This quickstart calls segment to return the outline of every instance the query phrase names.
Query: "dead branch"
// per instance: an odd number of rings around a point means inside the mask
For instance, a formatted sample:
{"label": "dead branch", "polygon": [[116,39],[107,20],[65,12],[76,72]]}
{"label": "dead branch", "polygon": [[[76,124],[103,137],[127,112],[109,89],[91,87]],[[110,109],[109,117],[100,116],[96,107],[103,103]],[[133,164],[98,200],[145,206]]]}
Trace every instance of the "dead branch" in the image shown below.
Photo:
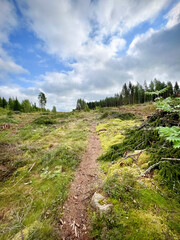
{"label": "dead branch", "polygon": [[28,172],[30,172],[31,171],[35,164],[35,161],[30,168]]}
{"label": "dead branch", "polygon": [[143,173],[141,173],[139,177],[145,177],[145,175],[151,172],[151,170],[158,166],[161,162],[162,162],[164,161],[159,161],[159,162],[152,165]]}
{"label": "dead branch", "polygon": [[145,177],[145,175],[151,172],[151,170],[158,166],[161,162],[167,161],[180,161],[180,159],[176,158],[161,158],[161,161],[159,161],[159,162],[152,165],[143,173],[140,174],[140,177]]}
{"label": "dead branch", "polygon": [[136,149],[144,143],[144,141],[142,142],[136,146]]}
{"label": "dead branch", "polygon": [[[130,154],[125,156],[123,160],[128,159],[126,158],[130,158],[134,161],[137,161],[142,152],[143,152],[147,149],[144,149],[142,150],[137,153]],[[137,157],[136,158],[136,156],[137,156]]]}
{"label": "dead branch", "polygon": [[180,161],[180,159],[178,158],[161,158],[161,160],[166,161]]}

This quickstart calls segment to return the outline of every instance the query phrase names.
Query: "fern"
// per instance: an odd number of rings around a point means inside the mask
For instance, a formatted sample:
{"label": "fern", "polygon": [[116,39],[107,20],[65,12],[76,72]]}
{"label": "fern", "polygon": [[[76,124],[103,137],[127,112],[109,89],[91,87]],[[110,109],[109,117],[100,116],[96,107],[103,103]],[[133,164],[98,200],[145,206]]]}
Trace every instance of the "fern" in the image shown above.
{"label": "fern", "polygon": [[156,105],[157,109],[162,110],[168,112],[180,112],[180,98],[175,98],[173,99],[170,97],[167,98],[163,100],[161,99],[155,99],[159,101],[156,101]]}
{"label": "fern", "polygon": [[159,131],[160,136],[165,137],[168,141],[173,143],[173,147],[176,148],[180,148],[180,127],[174,126],[170,128],[168,127],[157,127],[157,128]]}
{"label": "fern", "polygon": [[152,92],[145,92],[146,95],[154,95],[159,96],[159,95],[164,93],[169,89],[169,85],[168,87],[166,87],[158,91],[159,90]]}

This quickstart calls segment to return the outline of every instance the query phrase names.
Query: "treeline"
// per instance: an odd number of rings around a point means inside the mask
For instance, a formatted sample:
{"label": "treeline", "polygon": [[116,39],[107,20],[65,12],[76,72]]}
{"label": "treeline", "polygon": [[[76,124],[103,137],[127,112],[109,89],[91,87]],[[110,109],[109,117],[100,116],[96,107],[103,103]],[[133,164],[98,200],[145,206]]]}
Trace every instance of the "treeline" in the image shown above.
{"label": "treeline", "polygon": [[21,102],[16,98],[15,99],[11,98],[10,97],[8,101],[3,97],[2,99],[0,96],[0,107],[10,110],[15,111],[26,112],[26,113],[30,112],[34,112],[42,110],[40,109],[42,108],[38,108],[36,105],[36,103],[32,104],[28,99],[26,99]]}
{"label": "treeline", "polygon": [[161,90],[165,88],[166,87],[168,87],[168,90],[166,92],[159,95],[160,98],[160,96],[164,98],[171,96],[175,96],[179,94],[180,89],[178,83],[176,82],[173,87],[173,85],[171,82],[167,82],[167,84],[156,79],[152,80],[148,86],[145,80],[144,86],[138,83],[134,86],[130,81],[128,85],[125,83],[122,88],[121,92],[114,95],[114,97],[108,97],[103,100],[91,102],[86,103],[90,109],[94,109],[97,107],[116,107],[124,105],[146,103],[144,102],[154,101],[155,97],[154,95],[149,95],[144,93],[147,92],[152,92]]}
{"label": "treeline", "polygon": [[[42,92],[40,92],[38,96],[38,99],[40,108],[36,106],[36,103],[32,103],[27,99],[26,99],[21,102],[17,99],[17,96],[14,100],[14,98],[9,98],[8,102],[4,97],[2,99],[0,96],[0,107],[13,111],[29,113],[30,112],[37,112],[39,111],[50,112],[50,110],[45,108],[47,101],[47,99],[44,93]],[[51,112],[56,113],[56,108],[54,105]]]}

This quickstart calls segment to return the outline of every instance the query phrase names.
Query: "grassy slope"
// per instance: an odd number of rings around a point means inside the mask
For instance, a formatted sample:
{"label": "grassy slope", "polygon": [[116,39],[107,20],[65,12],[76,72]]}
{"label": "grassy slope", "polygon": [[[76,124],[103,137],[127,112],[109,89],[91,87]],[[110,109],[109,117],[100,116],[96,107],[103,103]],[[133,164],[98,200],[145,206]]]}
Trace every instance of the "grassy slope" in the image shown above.
{"label": "grassy slope", "polygon": [[[92,235],[97,239],[115,240],[124,239],[145,239],[180,239],[180,229],[179,225],[180,219],[180,206],[179,201],[174,199],[172,193],[159,184],[158,174],[155,172],[152,178],[137,178],[148,166],[149,156],[145,151],[138,159],[137,163],[133,162],[133,160],[129,158],[123,161],[119,158],[116,162],[101,161],[101,167],[105,177],[101,191],[114,206],[113,211],[108,215],[100,217],[96,212],[92,213],[92,222],[93,228]],[[109,119],[104,119],[97,127],[97,133],[99,134],[104,152],[106,152],[111,145],[117,143],[122,142],[124,138],[123,134],[125,128],[130,128],[139,124],[139,120],[129,120],[123,121],[109,117]]]}
{"label": "grassy slope", "polygon": [[[0,239],[21,239],[21,229],[25,239],[57,239],[58,231],[58,223],[63,211],[62,206],[67,195],[69,183],[73,180],[73,174],[81,158],[83,152],[86,147],[91,121],[95,114],[88,113],[58,113],[54,115],[52,114],[48,116],[35,113],[36,114],[21,114],[13,115],[13,117],[1,116],[0,120],[1,124],[7,122],[11,122],[11,128],[0,132],[0,174],[2,182],[0,184],[0,222],[1,226],[0,233]],[[48,118],[55,124],[41,124],[43,119]]]}
{"label": "grassy slope", "polygon": [[[37,114],[17,114],[12,117],[6,116],[7,112],[0,113],[0,125],[6,122],[11,124],[11,128],[4,131],[0,131],[0,176],[2,181],[0,185],[0,239],[21,239],[21,229],[26,239],[58,239],[59,231],[59,221],[63,212],[62,207],[67,195],[69,183],[73,180],[73,174],[80,160],[87,143],[87,139],[90,129],[91,121],[94,120],[101,123],[97,126],[97,132],[100,137],[104,151],[105,153],[110,145],[123,141],[124,128],[131,127],[140,124],[140,119],[123,121],[118,117],[121,112],[130,112],[142,116],[147,115],[154,109],[152,105],[136,105],[119,108],[101,109],[87,113],[59,113],[49,116]],[[158,175],[154,173],[154,178],[137,179],[136,177],[142,170],[146,168],[149,156],[144,152],[139,159],[137,165],[133,163],[131,159],[127,159],[122,166],[120,159],[116,163],[105,162],[101,162],[101,166],[105,177],[104,184],[101,190],[114,205],[114,211],[108,216],[99,217],[95,212],[92,217],[93,233],[96,239],[179,239],[180,233],[179,225],[180,219],[180,207],[177,201],[173,199],[171,195],[168,191],[161,188],[158,184]],[[41,124],[43,119],[49,118],[52,124]],[[34,119],[38,119],[35,124]]]}

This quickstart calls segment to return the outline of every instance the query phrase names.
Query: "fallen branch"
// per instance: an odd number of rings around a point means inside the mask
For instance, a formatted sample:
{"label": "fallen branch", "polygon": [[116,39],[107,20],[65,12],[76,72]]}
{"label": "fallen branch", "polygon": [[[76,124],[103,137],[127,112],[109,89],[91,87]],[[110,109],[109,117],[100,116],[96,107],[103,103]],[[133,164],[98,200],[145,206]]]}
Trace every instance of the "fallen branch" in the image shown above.
{"label": "fallen branch", "polygon": [[[145,150],[142,150],[137,153],[130,154],[125,156],[123,160],[128,159],[126,158],[131,158],[132,160],[137,161],[142,152],[143,152],[147,149],[143,149]],[[137,157],[136,158],[136,156],[137,156]]]}
{"label": "fallen branch", "polygon": [[151,172],[151,170],[158,166],[161,162],[162,162],[164,161],[159,161],[159,162],[152,165],[143,173],[141,173],[139,177],[145,177],[145,175]]}
{"label": "fallen branch", "polygon": [[144,143],[144,141],[142,142],[136,146],[136,149]]}
{"label": "fallen branch", "polygon": [[161,158],[161,160],[166,161],[180,161],[180,159],[178,158]]}
{"label": "fallen branch", "polygon": [[151,172],[151,170],[158,166],[161,162],[167,161],[180,161],[180,159],[176,158],[161,158],[161,161],[159,161],[159,162],[152,165],[143,173],[140,174],[140,177],[144,177],[146,174]]}
{"label": "fallen branch", "polygon": [[35,164],[35,162],[34,162],[28,172],[30,172],[34,166]]}

